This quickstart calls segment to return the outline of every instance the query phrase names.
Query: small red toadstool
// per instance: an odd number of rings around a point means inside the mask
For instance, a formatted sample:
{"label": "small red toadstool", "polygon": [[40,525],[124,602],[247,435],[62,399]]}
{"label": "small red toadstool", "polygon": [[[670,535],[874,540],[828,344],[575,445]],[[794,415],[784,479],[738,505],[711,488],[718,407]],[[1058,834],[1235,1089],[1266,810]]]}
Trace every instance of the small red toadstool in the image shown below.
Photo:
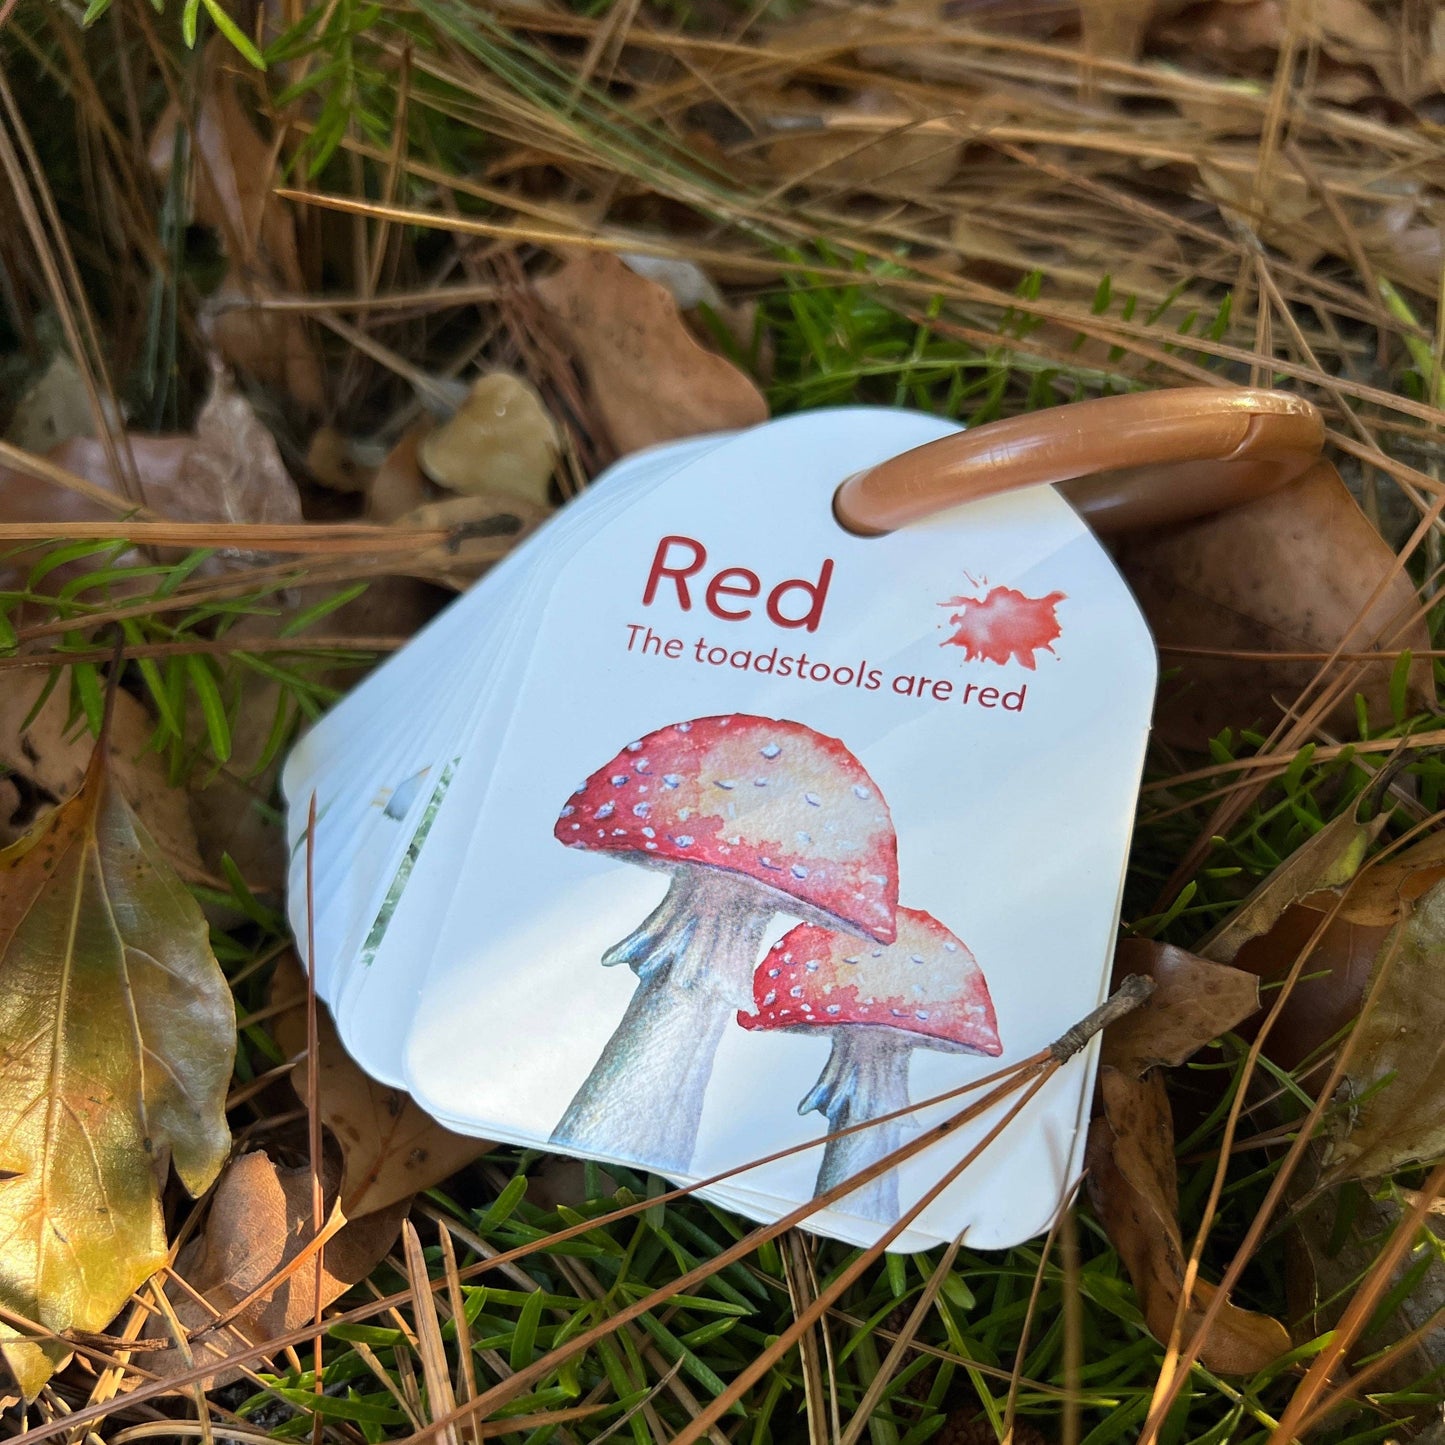
{"label": "small red toadstool", "polygon": [[685,1170],[691,1161],[703,1099],[719,1040],[732,1013],[749,1001],[752,969],[772,918],[782,911],[855,936],[886,942],[894,938],[897,891],[896,839],[889,810],[877,786],[845,745],[796,722],[730,714],[679,722],[634,741],[578,788],[557,819],[555,837],[574,848],[616,854],[621,860],[669,872],[673,879],[664,900],[634,932],[603,954],[604,965],[629,964],[640,980],[623,1020],[552,1134],[552,1142],[599,1154],[628,1157],[662,1170]]}
{"label": "small red toadstool", "polygon": [[[996,1056],[1002,1052],[993,1005],[984,977],[968,947],[927,912],[899,907],[895,942],[861,947],[856,940],[811,924],[800,924],[774,945],[754,973],[754,1014],[739,1012],[738,1021],[747,1030],[829,1031],[833,1049],[818,1082],[798,1106],[801,1114],[815,1109],[826,1115],[830,1133],[907,1108],[909,1060],[915,1048]],[[897,1149],[903,1141],[901,1117],[826,1143],[814,1195],[823,1194]],[[896,1173],[892,1169],[846,1197],[843,1206],[850,1212],[891,1224],[899,1215]]]}

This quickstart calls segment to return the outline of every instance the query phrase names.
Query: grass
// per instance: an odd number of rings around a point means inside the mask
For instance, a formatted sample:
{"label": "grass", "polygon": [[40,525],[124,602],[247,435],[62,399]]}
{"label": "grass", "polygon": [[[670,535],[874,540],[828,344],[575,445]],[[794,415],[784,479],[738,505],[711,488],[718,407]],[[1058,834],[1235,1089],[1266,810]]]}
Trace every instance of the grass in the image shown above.
{"label": "grass", "polygon": [[[1359,176],[1426,167],[1435,154],[1418,127],[1375,128],[1304,95],[1279,140],[1276,84],[1114,57],[1081,66],[1072,44],[952,26],[916,35],[882,12],[855,17],[860,34],[785,51],[740,7],[602,5],[518,15],[512,24],[454,0],[289,7],[289,28],[264,46],[265,76],[235,62],[247,101],[286,121],[275,180],[316,192],[317,205],[296,206],[304,272],[315,296],[381,346],[364,355],[330,328],[316,334],[338,386],[326,422],[389,441],[414,411],[404,372],[377,355],[454,371],[476,350],[476,312],[445,300],[396,315],[369,306],[376,293],[492,279],[560,233],[618,249],[659,243],[725,277],[754,313],[748,336],[704,313],[711,339],[762,380],[776,412],[859,401],[916,407],[975,422],[1085,396],[1183,382],[1284,382],[1319,400],[1367,498],[1433,496],[1440,465],[1436,299],[1394,258],[1350,235],[1323,261],[1258,241],[1258,195],[1224,206],[1198,169],[1181,178],[1177,150],[1198,140],[1179,104],[1228,104],[1256,124],[1247,145],[1214,135],[1205,156],[1221,175],[1268,176],[1287,159],[1291,185],[1322,183],[1334,208],[1366,207]],[[544,1156],[499,1149],[414,1207],[425,1277],[400,1249],[330,1312],[318,1382],[308,1353],[268,1348],[254,1380],[213,1392],[204,1429],[188,1394],[157,1399],[165,1430],[240,1439],[479,1439],[468,1425],[436,1427],[440,1400],[500,1381],[738,1242],[745,1226],[698,1199],[657,1203],[658,1180],[588,1167],[564,1178]],[[1056,1238],[1001,1252],[890,1258],[873,1265],[715,1427],[714,1441],[903,1444],[962,1439],[965,1428],[1099,1445],[1140,1437],[1163,1363],[1114,1251],[1084,1204]],[[51,6],[24,0],[7,12],[0,47],[63,224],[45,242],[74,255],[79,282],[59,296],[33,259],[7,241],[3,349],[22,352],[55,314],[92,312],[116,392],[147,424],[186,425],[205,381],[196,319],[220,275],[215,236],[184,226],[180,179],[158,187],[143,164],[145,130],[171,96],[193,106],[202,63],[179,31],[213,7],[99,4],[84,35]],[[52,592],[43,574],[75,554],[55,547],[1,598],[5,651],[59,664],[78,719],[98,715],[98,659],[117,620],[174,781],[225,765],[248,683],[280,684],[259,776],[369,650],[331,632],[335,598],[398,564],[327,554],[206,577],[209,549],[159,568],[112,557],[103,575]],[[1290,749],[1241,725],[1213,740],[1211,777],[1161,750],[1151,760],[1126,887],[1126,928],[1188,947],[1260,879],[1368,788],[1386,752],[1348,752],[1433,729],[1435,717],[1408,715],[1401,687],[1392,724]],[[770,1243],[542,1376],[486,1420],[486,1438],[532,1442],[671,1439],[857,1257],[844,1247],[795,1235]],[[1314,1339],[1257,1379],[1224,1379],[1196,1366],[1156,1438],[1172,1445],[1267,1440],[1298,1375],[1325,1343]],[[959,177],[934,190],[858,183],[778,145],[778,119],[802,112],[853,151],[891,145],[921,117],[967,158]],[[1226,1113],[1246,1057],[1232,1036],[1175,1076],[1184,1239],[1203,1223]],[[270,963],[288,943],[275,912],[227,875],[243,921],[215,936],[243,1021],[238,1086],[284,1063],[264,1021]],[[1220,1277],[1276,1175],[1279,1150],[1244,1148],[1233,1158],[1203,1256],[1206,1276]],[[1437,1379],[1372,1382],[1368,1406],[1332,1417],[1321,1439],[1365,1445],[1441,1394]],[[1285,1234],[1274,1228],[1243,1276],[1237,1302],[1286,1316]],[[567,381],[517,345],[503,307],[479,344],[532,376],[555,404]],[[1396,830],[1439,811],[1445,758],[1420,751],[1404,770],[1416,795]],[[285,1151],[297,1129],[264,1091],[236,1110],[235,1128]],[[58,1435],[91,1383],[65,1377],[31,1419]],[[316,419],[273,397],[282,444],[298,456]],[[158,1427],[135,1407],[102,1426],[115,1445]],[[297,616],[285,589],[321,577],[331,598]],[[445,1388],[419,1344],[433,1314],[447,1355]],[[1221,836],[1202,834],[1222,793],[1244,802]],[[566,409],[574,452],[591,445],[587,415]],[[840,99],[865,90],[888,104],[860,118]],[[1202,841],[1202,860],[1180,889],[1164,887]],[[1433,538],[1409,564],[1418,583],[1434,568]],[[278,634],[264,649],[239,624],[272,622]],[[362,216],[326,209],[326,195],[363,202]],[[969,106],[982,93],[1001,106],[982,120]],[[497,1251],[518,1254],[502,1270],[480,1268]],[[62,105],[74,131],[44,123]],[[1419,1182],[1381,1182],[1382,1198]]]}

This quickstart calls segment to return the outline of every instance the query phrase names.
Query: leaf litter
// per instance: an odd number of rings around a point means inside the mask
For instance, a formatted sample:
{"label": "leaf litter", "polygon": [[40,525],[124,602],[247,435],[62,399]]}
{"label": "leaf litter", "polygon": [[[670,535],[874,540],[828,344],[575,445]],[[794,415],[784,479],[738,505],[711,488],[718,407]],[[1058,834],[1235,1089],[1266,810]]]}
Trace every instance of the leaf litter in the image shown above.
{"label": "leaf litter", "polygon": [[[1086,1156],[1089,1194],[1099,1217],[1130,1273],[1146,1322],[1157,1340],[1169,1342],[1184,1293],[1186,1259],[1180,1230],[1173,1119],[1161,1067],[1176,1067],[1258,1009],[1258,984],[1250,975],[1168,946],[1128,939],[1120,946],[1116,969],[1122,973],[1141,973],[1155,980],[1155,991],[1142,1007],[1105,1031],[1097,1086],[1101,1109],[1090,1128]],[[1265,1369],[1289,1349],[1289,1333],[1277,1320],[1226,1304],[1199,1348],[1205,1367],[1226,1374],[1253,1374]],[[1213,1296],[1213,1286],[1198,1280],[1183,1313],[1185,1339],[1198,1331],[1200,1312]]]}
{"label": "leaf litter", "polygon": [[[231,1146],[223,1107],[235,1050],[234,1006],[198,907],[111,778],[105,732],[76,792],[0,855],[0,1167],[0,1238],[6,1242],[0,1301],[50,1331],[101,1331],[166,1258],[167,1243],[159,1193],[170,1165],[193,1196],[211,1184]],[[28,1399],[33,1397],[68,1354],[63,1344],[25,1340],[11,1325],[0,1325],[0,1350]]]}

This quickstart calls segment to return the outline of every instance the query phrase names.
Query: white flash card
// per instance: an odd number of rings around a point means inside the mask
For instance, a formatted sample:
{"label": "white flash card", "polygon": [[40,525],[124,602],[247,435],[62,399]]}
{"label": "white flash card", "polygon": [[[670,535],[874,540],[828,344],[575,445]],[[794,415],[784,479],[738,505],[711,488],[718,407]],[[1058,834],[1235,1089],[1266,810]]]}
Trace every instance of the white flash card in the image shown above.
{"label": "white flash card", "polygon": [[[1050,487],[963,506],[881,538],[851,536],[833,518],[832,496],[849,473],[956,429],[915,412],[851,409],[790,417],[693,451],[550,548],[554,522],[528,543],[530,573],[499,669],[476,681],[454,736],[456,775],[404,877],[390,858],[391,928],[371,964],[340,956],[342,1034],[363,1061],[391,1053],[406,1088],[448,1125],[494,1139],[624,1163],[689,1182],[783,1152],[711,1191],[740,1212],[773,1219],[869,1169],[957,1106],[914,1107],[1035,1053],[1098,1003],[1106,985],[1155,677],[1154,649],[1134,601],[1096,539]],[[977,1248],[1010,1244],[1045,1229],[1080,1163],[1093,1051],[1057,1074],[979,1160],[920,1213],[897,1248],[965,1235]],[[990,1128],[984,1117],[811,1215],[808,1227],[862,1244],[911,1208]],[[426,711],[427,683],[417,681],[405,705]]]}

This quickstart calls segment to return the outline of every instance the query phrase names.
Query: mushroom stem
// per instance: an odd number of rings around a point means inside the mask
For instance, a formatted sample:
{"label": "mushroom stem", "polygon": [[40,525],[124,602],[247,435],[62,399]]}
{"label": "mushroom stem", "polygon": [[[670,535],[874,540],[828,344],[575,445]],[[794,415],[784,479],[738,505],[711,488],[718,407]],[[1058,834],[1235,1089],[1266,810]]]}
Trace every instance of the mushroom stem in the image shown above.
{"label": "mushroom stem", "polygon": [[663,901],[637,930],[607,951],[604,964],[629,964],[640,980],[623,1018],[550,1137],[554,1144],[608,1157],[630,1159],[663,1172],[686,1172],[692,1160],[704,1098],[720,1038],[738,1008],[750,1002],[752,970],[777,904],[755,885],[729,875],[678,869]]}
{"label": "mushroom stem", "polygon": [[[893,1030],[871,1026],[834,1028],[831,1054],[817,1083],[799,1105],[799,1114],[816,1110],[826,1117],[831,1133],[908,1107],[908,1072],[911,1048],[907,1037]],[[894,1119],[827,1142],[815,1186],[815,1197],[821,1196],[899,1148],[903,1144],[904,1120]],[[840,1207],[852,1214],[884,1223],[893,1223],[900,1214],[896,1170],[890,1169],[840,1200]]]}

